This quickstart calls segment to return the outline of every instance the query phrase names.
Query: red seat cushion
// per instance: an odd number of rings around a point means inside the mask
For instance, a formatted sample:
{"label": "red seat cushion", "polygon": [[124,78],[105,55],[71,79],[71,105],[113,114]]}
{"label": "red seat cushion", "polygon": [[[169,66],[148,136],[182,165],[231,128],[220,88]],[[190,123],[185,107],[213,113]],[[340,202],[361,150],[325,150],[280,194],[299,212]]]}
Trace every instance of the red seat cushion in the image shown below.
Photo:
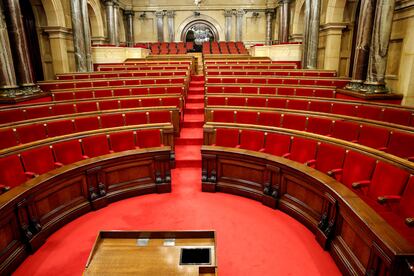
{"label": "red seat cushion", "polygon": [[39,140],[45,139],[47,138],[46,134],[46,130],[43,124],[32,124],[28,125],[17,127],[17,131],[20,143],[23,144]]}
{"label": "red seat cushion", "polygon": [[229,97],[227,101],[227,105],[234,106],[245,106],[246,102],[246,98],[242,97]]}
{"label": "red seat cushion", "polygon": [[325,101],[311,101],[309,107],[309,111],[320,112],[326,113],[330,113],[331,111],[331,107],[332,103]]}
{"label": "red seat cushion", "polygon": [[40,118],[52,116],[51,109],[49,106],[44,106],[40,107],[36,107],[30,108],[25,109],[26,117],[28,119]]}
{"label": "red seat cushion", "polygon": [[356,142],[358,138],[360,126],[357,124],[352,122],[346,121],[338,120],[334,122],[334,123],[332,131],[332,137],[348,141],[351,141]]}
{"label": "red seat cushion", "polygon": [[266,105],[266,98],[248,98],[247,106],[256,107],[265,107]]}
{"label": "red seat cushion", "polygon": [[20,121],[25,120],[25,115],[24,117],[23,109],[12,109],[10,110],[4,110],[0,111],[0,122],[1,124],[6,123]]}
{"label": "red seat cushion", "polygon": [[272,126],[276,127],[280,127],[281,118],[281,114],[276,112],[260,112],[259,114],[258,123],[259,125]]}
{"label": "red seat cushion", "polygon": [[219,128],[216,130],[215,145],[219,146],[228,147],[235,147],[239,145],[239,130],[237,129],[229,129]]}
{"label": "red seat cushion", "polygon": [[245,124],[256,124],[257,122],[258,114],[257,112],[243,111],[237,111],[236,116],[236,123]]}
{"label": "red seat cushion", "polygon": [[108,136],[110,137],[110,141],[111,149],[116,152],[135,149],[136,148],[135,143],[134,131],[125,131],[123,132],[112,133]]}
{"label": "red seat cushion", "polygon": [[207,105],[227,105],[225,104],[225,100],[226,98],[224,97],[207,97]]}
{"label": "red seat cushion", "polygon": [[77,113],[89,112],[96,111],[98,110],[96,102],[81,102],[76,104],[76,109]]}
{"label": "red seat cushion", "polygon": [[333,124],[332,120],[326,118],[314,117],[310,117],[308,118],[307,131],[309,132],[318,134],[323,135],[330,135],[332,130],[332,126]]}
{"label": "red seat cushion", "polygon": [[127,112],[129,113],[125,113],[125,119],[126,125],[132,125],[147,124],[147,114],[144,112]]}
{"label": "red seat cushion", "polygon": [[284,114],[283,118],[282,119],[282,127],[284,128],[293,129],[297,130],[304,131],[306,127],[306,120],[307,120],[306,116],[302,115],[288,114]]}
{"label": "red seat cushion", "polygon": [[123,100],[120,100],[120,104],[121,108],[136,108],[140,107],[140,104],[138,99],[127,99]]}
{"label": "red seat cushion", "polygon": [[262,131],[244,130],[242,130],[240,134],[240,148],[241,148],[249,150],[258,151],[263,148],[264,144],[264,134],[266,134]]}
{"label": "red seat cushion", "polygon": [[119,109],[118,100],[107,100],[99,102],[99,110],[114,110]]}
{"label": "red seat cushion", "polygon": [[53,107],[53,111],[54,115],[59,115],[74,114],[75,112],[75,105],[73,104],[58,104]]}
{"label": "red seat cushion", "polygon": [[27,179],[22,165],[20,159],[17,155],[11,155],[9,156],[0,158],[0,184],[3,185],[8,186],[12,188],[17,186],[25,182]]}
{"label": "red seat cushion", "polygon": [[230,110],[214,110],[213,115],[213,122],[222,122],[233,123],[234,121],[234,111]]}
{"label": "red seat cushion", "polygon": [[93,157],[104,155],[110,153],[108,142],[106,135],[95,135],[97,136],[92,136],[86,137],[82,139],[82,143],[83,151],[85,155],[92,158]]}
{"label": "red seat cushion", "polygon": [[414,134],[410,133],[396,131],[391,134],[390,140],[388,144],[387,152],[403,158],[408,158],[412,159],[413,162],[414,160]]}
{"label": "red seat cushion", "polygon": [[79,141],[77,140],[68,140],[70,141],[61,142],[54,144],[53,147],[54,154],[57,162],[64,164],[69,164],[74,163],[83,159],[83,157],[81,145]]}
{"label": "red seat cushion", "polygon": [[309,102],[305,100],[301,100],[291,99],[287,101],[287,107],[288,109],[299,110],[308,110]]}
{"label": "red seat cushion", "polygon": [[332,113],[334,114],[338,114],[350,116],[356,116],[356,109],[354,104],[337,103],[333,103],[332,106]]}
{"label": "red seat cushion", "polygon": [[22,152],[21,155],[25,171],[34,173],[39,175],[45,173],[54,169],[55,168],[54,159],[52,152],[49,146],[44,146]]}
{"label": "red seat cushion", "polygon": [[172,116],[170,111],[166,110],[164,111],[153,111],[149,112],[149,123],[167,123],[172,122]]}
{"label": "red seat cushion", "polygon": [[370,180],[374,169],[376,164],[376,160],[366,155],[356,152],[352,151],[348,151],[347,156],[346,154],[343,170],[342,176],[340,180],[341,182],[350,188],[354,182],[368,180]]}
{"label": "red seat cushion", "polygon": [[76,132],[81,132],[86,131],[95,130],[100,128],[99,121],[97,116],[93,116],[89,117],[76,118],[74,121],[74,123]]}
{"label": "red seat cushion", "polygon": [[385,148],[388,143],[389,135],[389,130],[379,127],[368,125],[362,125],[360,129],[360,135],[359,133],[358,143],[372,148],[379,149]]}
{"label": "red seat cushion", "polygon": [[47,122],[47,129],[48,137],[52,137],[70,134],[75,132],[74,127],[72,120],[60,120],[58,121]]}
{"label": "red seat cushion", "polygon": [[360,105],[358,108],[357,112],[357,116],[363,118],[365,118],[375,120],[381,120],[382,114],[382,108],[379,106]]}
{"label": "red seat cushion", "polygon": [[387,122],[404,125],[410,125],[410,122],[412,115],[413,112],[409,110],[397,109],[389,108],[385,108],[384,112],[383,113],[383,120]]}
{"label": "red seat cushion", "polygon": [[18,141],[16,136],[15,133],[12,128],[8,128],[0,130],[0,149],[4,149],[10,147],[16,146],[18,145]]}
{"label": "red seat cushion", "polygon": [[100,116],[101,126],[103,128],[108,128],[124,126],[124,119],[123,114],[119,114],[121,113],[117,114],[108,114],[102,115]]}

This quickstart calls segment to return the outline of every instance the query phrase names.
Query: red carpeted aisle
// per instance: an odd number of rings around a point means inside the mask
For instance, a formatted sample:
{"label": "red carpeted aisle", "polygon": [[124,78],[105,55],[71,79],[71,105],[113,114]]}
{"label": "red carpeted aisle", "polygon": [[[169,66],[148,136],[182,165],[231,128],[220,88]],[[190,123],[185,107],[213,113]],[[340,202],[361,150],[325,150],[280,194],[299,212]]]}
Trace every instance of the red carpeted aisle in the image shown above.
{"label": "red carpeted aisle", "polygon": [[181,137],[176,141],[176,152],[177,168],[172,171],[172,194],[153,194],[132,198],[114,203],[103,209],[89,213],[68,224],[53,234],[41,248],[18,268],[15,275],[81,275],[89,253],[99,230],[129,229],[148,230],[176,230],[215,229],[217,233],[218,261],[219,275],[341,275],[329,254],[318,245],[313,234],[297,221],[283,213],[264,206],[258,202],[241,197],[220,193],[210,194],[201,192],[201,164],[200,147],[202,143],[203,108],[203,97],[202,78],[197,78],[190,89]]}

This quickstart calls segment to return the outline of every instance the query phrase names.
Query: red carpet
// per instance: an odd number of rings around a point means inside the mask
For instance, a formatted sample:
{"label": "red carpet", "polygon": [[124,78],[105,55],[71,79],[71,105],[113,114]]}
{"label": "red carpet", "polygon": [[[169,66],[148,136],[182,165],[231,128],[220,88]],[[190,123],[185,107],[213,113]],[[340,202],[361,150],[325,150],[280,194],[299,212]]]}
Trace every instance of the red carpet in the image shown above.
{"label": "red carpet", "polygon": [[192,122],[184,124],[182,140],[190,139],[190,142],[184,142],[176,147],[177,169],[172,170],[172,193],[159,195],[155,194],[142,196],[117,202],[96,212],[89,213],[70,223],[53,234],[41,248],[18,268],[14,275],[81,275],[94,241],[99,230],[129,229],[146,230],[176,230],[215,229],[217,233],[217,244],[219,275],[341,275],[329,254],[321,249],[312,233],[299,223],[284,213],[265,207],[261,203],[237,196],[219,193],[201,193],[200,144],[200,129],[203,117],[198,114],[189,114]]}

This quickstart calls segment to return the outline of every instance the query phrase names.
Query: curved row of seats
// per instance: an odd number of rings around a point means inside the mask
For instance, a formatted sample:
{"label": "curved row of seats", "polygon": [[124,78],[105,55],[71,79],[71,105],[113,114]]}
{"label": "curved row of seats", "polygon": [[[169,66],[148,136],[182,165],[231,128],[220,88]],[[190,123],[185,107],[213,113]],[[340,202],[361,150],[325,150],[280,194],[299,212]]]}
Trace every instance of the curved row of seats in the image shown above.
{"label": "curved row of seats", "polygon": [[243,76],[231,77],[219,76],[221,77],[214,76],[206,77],[206,84],[239,84],[244,85],[249,84],[253,84],[264,85],[262,84],[270,85],[274,84],[295,85],[318,86],[333,86],[341,88],[345,86],[349,82],[348,78],[336,78],[331,77],[327,78],[305,77],[278,76]]}
{"label": "curved row of seats", "polygon": [[77,80],[55,81],[39,82],[39,86],[45,91],[61,89],[91,88],[94,87],[105,87],[128,86],[144,85],[167,84],[184,84],[188,82],[188,78],[183,76],[174,76],[168,77],[164,76],[162,77],[151,77],[129,78],[107,79],[85,80]]}
{"label": "curved row of seats", "polygon": [[241,96],[233,95],[213,95],[211,94],[205,97],[206,106],[227,106],[250,107],[255,108],[259,107],[268,108],[278,108],[335,114],[362,118],[406,126],[414,126],[414,111],[412,108],[399,106],[395,105],[343,100],[333,99],[311,99],[303,97],[297,97],[254,95],[245,95]]}
{"label": "curved row of seats", "polygon": [[20,107],[4,108],[0,110],[0,124],[4,124],[42,118],[49,118],[53,116],[76,115],[82,115],[82,113],[90,112],[107,111],[109,110],[116,111],[121,109],[147,107],[153,107],[156,109],[172,107],[179,108],[179,113],[183,104],[181,96],[164,97],[158,96],[159,97],[139,98],[141,97],[125,98],[118,101],[118,98],[101,100],[88,100],[68,102],[67,101],[59,102],[35,104],[26,106],[26,105]]}
{"label": "curved row of seats", "polygon": [[206,71],[215,70],[265,70],[292,69],[296,69],[296,64],[285,64],[279,63],[281,64],[262,64],[258,65],[254,64],[236,65],[231,65],[227,64],[225,65],[219,64],[205,65],[204,67]]}
{"label": "curved row of seats", "polygon": [[188,74],[187,70],[179,70],[181,71],[173,70],[163,70],[161,71],[122,71],[100,72],[77,73],[69,74],[64,74],[56,75],[56,80],[72,80],[93,79],[117,78],[147,77],[176,76],[187,76]]}
{"label": "curved row of seats", "polygon": [[218,146],[229,147],[238,147],[244,149],[262,152],[284,157],[308,165],[333,177],[354,191],[381,215],[405,237],[414,243],[414,175],[414,167],[400,165],[386,159],[372,155],[370,151],[364,152],[362,148],[356,149],[329,141],[323,141],[314,136],[299,133],[297,134],[269,129],[232,127],[212,124],[212,128],[215,130],[215,137],[206,143]]}
{"label": "curved row of seats", "polygon": [[141,128],[136,126],[126,130],[122,128],[110,131],[102,131],[99,133],[91,135],[83,135],[80,133],[77,138],[63,139],[57,139],[52,142],[41,143],[33,147],[20,149],[18,147],[1,154],[0,159],[0,188],[8,190],[21,184],[29,179],[45,173],[62,166],[74,163],[83,159],[105,155],[110,153],[136,149],[140,148],[159,147],[164,146],[163,143],[162,131],[159,126],[151,127],[146,126]]}
{"label": "curved row of seats", "polygon": [[303,70],[299,69],[293,70],[281,70],[283,69],[277,70],[237,70],[222,69],[218,70],[211,70],[205,71],[206,76],[241,76],[245,75],[250,76],[301,76],[324,77],[336,77],[337,75],[336,71],[326,70]]}
{"label": "curved row of seats", "polygon": [[229,123],[259,125],[304,131],[331,137],[363,145],[389,153],[414,162],[414,129],[409,130],[380,125],[370,121],[361,121],[338,117],[324,116],[320,114],[303,114],[280,110],[276,111],[233,110],[206,109],[206,121]]}
{"label": "curved row of seats", "polygon": [[90,99],[94,98],[119,97],[138,96],[153,95],[157,95],[166,96],[163,94],[171,94],[186,95],[186,85],[145,85],[143,86],[125,86],[105,88],[84,88],[61,90],[52,90],[51,96],[54,101],[75,100]]}
{"label": "curved row of seats", "polygon": [[184,64],[178,65],[153,65],[149,66],[145,65],[142,66],[138,65],[120,65],[122,66],[114,65],[103,65],[98,67],[98,72],[105,71],[121,71],[119,70],[126,71],[141,71],[139,70],[147,71],[168,70],[190,70],[192,66],[188,65],[182,65]]}

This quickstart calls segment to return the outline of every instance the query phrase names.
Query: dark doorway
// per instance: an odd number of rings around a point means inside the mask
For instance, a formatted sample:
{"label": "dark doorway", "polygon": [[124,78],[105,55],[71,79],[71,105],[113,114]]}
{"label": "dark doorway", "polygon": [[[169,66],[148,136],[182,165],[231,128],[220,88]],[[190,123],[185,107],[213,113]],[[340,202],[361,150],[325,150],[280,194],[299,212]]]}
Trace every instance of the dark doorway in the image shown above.
{"label": "dark doorway", "polygon": [[28,45],[30,58],[34,75],[36,81],[44,80],[43,70],[39,44],[36,27],[35,17],[29,0],[20,0],[20,4],[21,8],[23,22],[25,30],[26,38]]}

